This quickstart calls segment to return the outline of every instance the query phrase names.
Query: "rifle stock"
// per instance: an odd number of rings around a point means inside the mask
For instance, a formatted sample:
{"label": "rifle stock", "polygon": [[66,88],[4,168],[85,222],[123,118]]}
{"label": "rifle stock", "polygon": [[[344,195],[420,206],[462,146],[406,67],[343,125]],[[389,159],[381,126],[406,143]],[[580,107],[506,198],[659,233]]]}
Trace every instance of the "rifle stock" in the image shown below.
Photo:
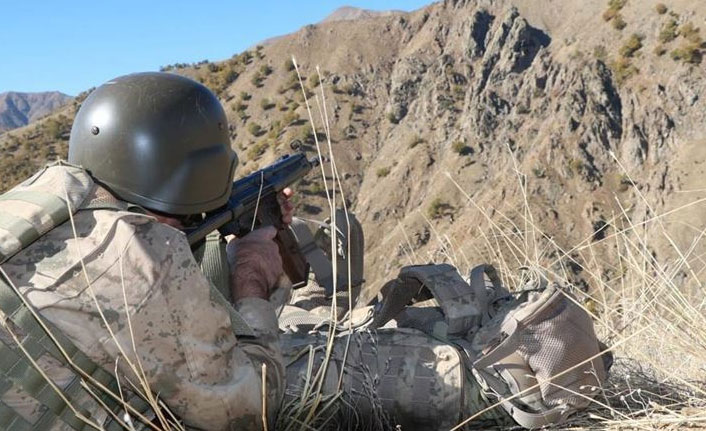
{"label": "rifle stock", "polygon": [[192,247],[201,241],[210,233],[218,229],[223,236],[232,234],[242,238],[254,228],[270,225],[274,226],[278,232],[275,240],[278,244],[285,272],[295,287],[308,279],[309,266],[301,252],[292,231],[281,222],[282,215],[277,197],[278,193],[306,175],[318,162],[317,158],[307,159],[305,154],[297,153],[284,156],[272,164],[234,182],[231,195],[226,205],[207,214],[202,223],[185,231],[189,242]]}

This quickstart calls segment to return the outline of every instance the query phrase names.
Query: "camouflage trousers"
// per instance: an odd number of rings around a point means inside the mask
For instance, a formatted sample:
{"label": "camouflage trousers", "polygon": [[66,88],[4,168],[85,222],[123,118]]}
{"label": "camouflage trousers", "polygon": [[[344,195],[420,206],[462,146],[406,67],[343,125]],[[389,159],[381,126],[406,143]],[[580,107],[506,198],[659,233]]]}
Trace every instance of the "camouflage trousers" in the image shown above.
{"label": "camouflage trousers", "polygon": [[[490,405],[469,371],[459,350],[446,343],[434,339],[417,330],[405,328],[384,328],[336,335],[332,339],[326,332],[286,333],[281,336],[287,375],[287,384],[284,401],[278,417],[278,429],[299,428],[303,422],[314,429],[383,430],[450,429],[465,419]],[[489,411],[474,419],[467,429],[481,429],[509,423],[509,419],[500,407]]]}

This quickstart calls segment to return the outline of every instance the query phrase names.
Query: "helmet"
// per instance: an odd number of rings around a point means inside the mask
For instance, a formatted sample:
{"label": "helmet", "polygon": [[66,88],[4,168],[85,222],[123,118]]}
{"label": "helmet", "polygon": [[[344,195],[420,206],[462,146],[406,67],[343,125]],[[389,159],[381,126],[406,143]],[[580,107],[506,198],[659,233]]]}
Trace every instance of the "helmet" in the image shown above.
{"label": "helmet", "polygon": [[69,162],[81,166],[90,172],[94,179],[121,199],[160,212],[178,215],[197,214],[215,209],[225,204],[231,192],[233,174],[238,162],[237,154],[231,149],[225,112],[215,95],[203,85],[185,77],[168,73],[149,72],[122,76],[100,86],[84,101],[75,118],[69,140]]}

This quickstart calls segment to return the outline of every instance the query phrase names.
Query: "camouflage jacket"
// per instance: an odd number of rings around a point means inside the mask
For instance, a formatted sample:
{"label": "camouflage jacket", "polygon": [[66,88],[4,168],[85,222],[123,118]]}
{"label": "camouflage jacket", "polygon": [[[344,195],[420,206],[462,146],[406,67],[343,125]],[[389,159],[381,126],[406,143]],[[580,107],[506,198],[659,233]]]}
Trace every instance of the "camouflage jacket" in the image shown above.
{"label": "camouflage jacket", "polygon": [[[232,329],[229,307],[215,297],[213,288],[200,270],[183,233],[146,215],[125,211],[96,209],[79,211],[74,216],[76,236],[69,221],[55,227],[3,265],[10,278],[40,313],[55,325],[97,363],[112,373],[116,366],[125,377],[137,381],[121,351],[135,363],[138,358],[151,388],[187,426],[209,430],[262,428],[262,364],[267,366],[268,419],[273,420],[284,390],[284,374],[274,308],[268,301],[255,298],[242,299],[234,307],[255,332],[256,337],[236,337]],[[86,196],[79,208],[89,203],[115,199],[86,175],[68,176],[63,165],[47,169],[19,187],[45,188],[70,187],[69,194]],[[31,416],[33,407],[30,399],[17,390],[6,393],[1,401]],[[67,370],[49,369],[48,376],[59,376]],[[105,318],[113,334],[106,329]]]}

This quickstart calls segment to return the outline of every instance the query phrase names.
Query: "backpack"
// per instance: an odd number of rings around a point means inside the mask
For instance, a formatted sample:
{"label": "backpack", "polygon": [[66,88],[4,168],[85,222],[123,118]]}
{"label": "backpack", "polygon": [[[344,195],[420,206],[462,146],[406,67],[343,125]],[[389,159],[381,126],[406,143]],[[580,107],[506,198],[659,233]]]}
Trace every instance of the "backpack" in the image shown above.
{"label": "backpack", "polygon": [[612,359],[608,354],[601,355],[603,348],[596,336],[591,318],[572,295],[557,283],[549,283],[540,275],[527,283],[517,297],[503,288],[496,271],[491,265],[480,265],[472,270],[466,282],[450,264],[403,267],[398,277],[384,285],[382,302],[378,305],[370,327],[392,326],[414,328],[454,345],[465,353],[465,364],[490,401],[495,400],[517,424],[528,429],[564,422],[567,417],[588,406],[606,379]]}

